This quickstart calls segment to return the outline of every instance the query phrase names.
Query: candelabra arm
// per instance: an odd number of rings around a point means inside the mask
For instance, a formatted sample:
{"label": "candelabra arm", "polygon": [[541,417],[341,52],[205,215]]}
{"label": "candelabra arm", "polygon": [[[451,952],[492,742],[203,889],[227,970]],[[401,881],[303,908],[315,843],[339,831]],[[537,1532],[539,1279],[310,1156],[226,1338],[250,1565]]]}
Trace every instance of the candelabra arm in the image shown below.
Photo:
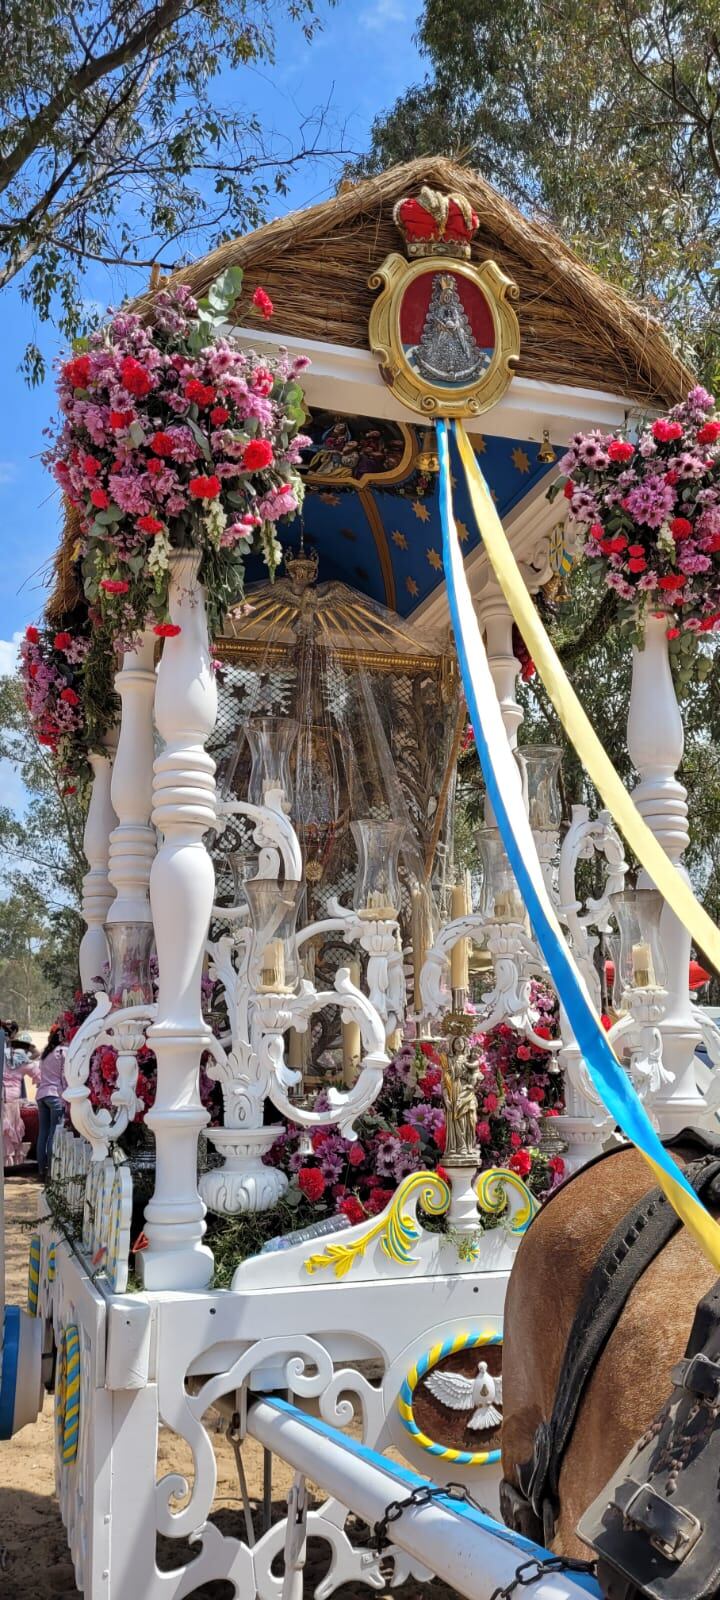
{"label": "candelabra arm", "polygon": [[[268,789],[265,795],[265,803],[260,806],[241,800],[223,802],[219,808],[221,818],[225,821],[231,816],[242,815],[254,823],[254,840],[260,850],[277,851],[282,861],[285,878],[296,883],[303,877],[303,864],[301,847],[296,833],[284,809],[283,790],[279,789]],[[276,876],[271,857],[265,864],[266,870],[261,870],[258,876]]]}
{"label": "candelabra arm", "polygon": [[426,957],[420,975],[420,991],[423,1015],[433,1018],[443,1015],[451,1006],[451,996],[447,980],[450,972],[450,953],[461,938],[473,938],[477,940],[486,932],[488,925],[482,913],[475,912],[448,922],[442,927]]}
{"label": "candelabra arm", "polygon": [[[132,1005],[112,1010],[109,995],[98,991],[94,1009],[76,1033],[68,1048],[65,1072],[67,1086],[62,1095],[69,1105],[73,1127],[91,1143],[93,1163],[101,1161],[108,1155],[110,1143],[116,1141],[134,1118],[138,1107],[135,1091],[138,1073],[137,1054],[145,1042],[146,1028],[155,1017],[156,1007],[151,1004]],[[113,1109],[102,1107],[95,1110],[91,1104],[91,1093],[88,1082],[93,1054],[105,1044],[116,1050],[117,1085],[110,1098]]]}
{"label": "candelabra arm", "polygon": [[[336,1125],[346,1138],[355,1139],[353,1124],[372,1105],[380,1089],[389,1060],[385,1047],[385,1028],[381,1017],[371,1002],[351,981],[349,969],[341,967],[336,974],[334,990],[316,991],[310,983],[304,981],[297,995],[264,994],[254,998],[252,1008],[252,1044],[257,1063],[257,1074],[264,1093],[288,1120],[305,1127]],[[309,1111],[291,1102],[287,1092],[298,1082],[300,1075],[285,1066],[283,1035],[290,1026],[300,1032],[306,1031],[313,1015],[328,1006],[340,1006],[343,1021],[355,1020],[359,1024],[363,1050],[359,1073],[354,1086],[345,1092],[332,1087],[327,1093],[328,1109],[319,1112]]]}
{"label": "candelabra arm", "polygon": [[628,1059],[627,1071],[640,1098],[650,1103],[666,1086],[674,1081],[674,1074],[663,1065],[663,1040],[659,1025],[665,1013],[667,998],[666,991],[637,989],[623,994],[623,1004],[629,1009],[608,1032],[608,1041],[614,1050],[621,1042]]}

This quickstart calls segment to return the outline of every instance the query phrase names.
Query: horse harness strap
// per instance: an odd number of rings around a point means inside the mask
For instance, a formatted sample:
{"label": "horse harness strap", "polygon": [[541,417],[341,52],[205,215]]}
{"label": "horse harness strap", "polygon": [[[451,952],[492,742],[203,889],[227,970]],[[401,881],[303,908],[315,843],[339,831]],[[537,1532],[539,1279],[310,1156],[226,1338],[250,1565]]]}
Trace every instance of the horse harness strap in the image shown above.
{"label": "horse harness strap", "polygon": [[[535,1433],[532,1459],[517,1470],[519,1493],[511,1484],[502,1484],[501,1507],[505,1520],[548,1545],[553,1535],[557,1511],[560,1470],[575,1425],[583,1396],[596,1364],[632,1292],[647,1268],[681,1227],[680,1220],[658,1187],[654,1188],[626,1213],[608,1240],[586,1284],[567,1342],[550,1422],[542,1422]],[[685,1169],[688,1180],[701,1198],[720,1174],[720,1158],[716,1152],[693,1163]]]}

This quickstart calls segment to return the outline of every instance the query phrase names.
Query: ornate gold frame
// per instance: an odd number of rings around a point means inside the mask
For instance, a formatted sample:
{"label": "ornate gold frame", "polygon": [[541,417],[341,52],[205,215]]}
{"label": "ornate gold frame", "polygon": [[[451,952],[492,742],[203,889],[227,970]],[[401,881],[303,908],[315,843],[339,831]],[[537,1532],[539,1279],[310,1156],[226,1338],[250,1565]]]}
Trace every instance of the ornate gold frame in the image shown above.
{"label": "ornate gold frame", "polygon": [[[326,488],[341,487],[360,491],[372,485],[382,489],[386,485],[395,484],[409,476],[414,464],[418,449],[417,441],[412,430],[407,424],[392,422],[400,431],[404,445],[403,454],[397,466],[388,472],[366,473],[357,478],[347,474],[327,474],[317,470],[311,471],[309,466],[303,469],[303,476],[308,486]],[[336,412],[337,417],[350,415],[346,413]]]}
{"label": "ornate gold frame", "polygon": [[[491,408],[502,396],[512,379],[520,351],[520,327],[511,302],[519,298],[519,288],[491,259],[478,266],[460,261],[454,257],[426,257],[409,262],[397,253],[391,253],[368,281],[370,289],[382,289],[369,317],[369,342],[387,384],[402,403],[426,416],[475,416]],[[489,368],[477,382],[458,388],[430,384],[412,369],[405,355],[400,338],[399,312],[404,292],[412,281],[421,276],[444,271],[466,278],[482,291],[491,309],[495,336],[495,352]]]}

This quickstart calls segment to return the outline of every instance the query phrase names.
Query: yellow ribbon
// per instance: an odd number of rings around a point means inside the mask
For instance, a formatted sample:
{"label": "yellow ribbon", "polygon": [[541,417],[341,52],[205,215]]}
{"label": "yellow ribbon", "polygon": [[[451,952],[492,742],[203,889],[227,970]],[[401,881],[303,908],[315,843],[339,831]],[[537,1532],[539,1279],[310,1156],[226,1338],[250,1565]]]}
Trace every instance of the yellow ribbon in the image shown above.
{"label": "yellow ribbon", "polygon": [[486,554],[513,616],[563,726],[597,790],[631,848],[669,906],[716,970],[720,973],[720,932],[645,822],[613,766],[568,679],[527,590],[462,422],[456,423],[456,437],[469,488],[471,502]]}

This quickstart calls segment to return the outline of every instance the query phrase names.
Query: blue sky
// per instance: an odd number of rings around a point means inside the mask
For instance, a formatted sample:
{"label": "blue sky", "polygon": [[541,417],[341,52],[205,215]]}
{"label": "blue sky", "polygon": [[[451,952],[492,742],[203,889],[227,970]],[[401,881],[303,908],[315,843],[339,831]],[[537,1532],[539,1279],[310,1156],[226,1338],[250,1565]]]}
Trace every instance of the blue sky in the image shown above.
{"label": "blue sky", "polygon": [[[320,3],[323,31],[308,46],[297,26],[283,20],[277,27],[276,66],[224,75],[219,92],[224,102],[239,97],[277,137],[277,149],[297,147],[302,120],[329,102],[328,145],[336,139],[336,129],[342,127],[345,147],[358,152],[366,148],[371,120],[424,73],[412,40],[420,0],[342,0],[334,10]],[[43,432],[53,414],[53,381],[29,391],[17,369],[27,342],[35,337],[50,361],[58,347],[50,326],[37,326],[15,287],[0,293],[0,337],[4,381],[0,388],[0,512],[3,530],[0,569],[0,672],[12,669],[16,638],[41,610],[45,599],[44,583],[57,539],[59,520],[57,497],[39,458],[44,445]],[[333,190],[336,170],[320,163],[300,167],[293,176],[290,196],[273,206],[272,215],[325,198]],[[83,285],[87,300],[103,306],[142,286],[142,276],[97,268],[88,274]]]}

